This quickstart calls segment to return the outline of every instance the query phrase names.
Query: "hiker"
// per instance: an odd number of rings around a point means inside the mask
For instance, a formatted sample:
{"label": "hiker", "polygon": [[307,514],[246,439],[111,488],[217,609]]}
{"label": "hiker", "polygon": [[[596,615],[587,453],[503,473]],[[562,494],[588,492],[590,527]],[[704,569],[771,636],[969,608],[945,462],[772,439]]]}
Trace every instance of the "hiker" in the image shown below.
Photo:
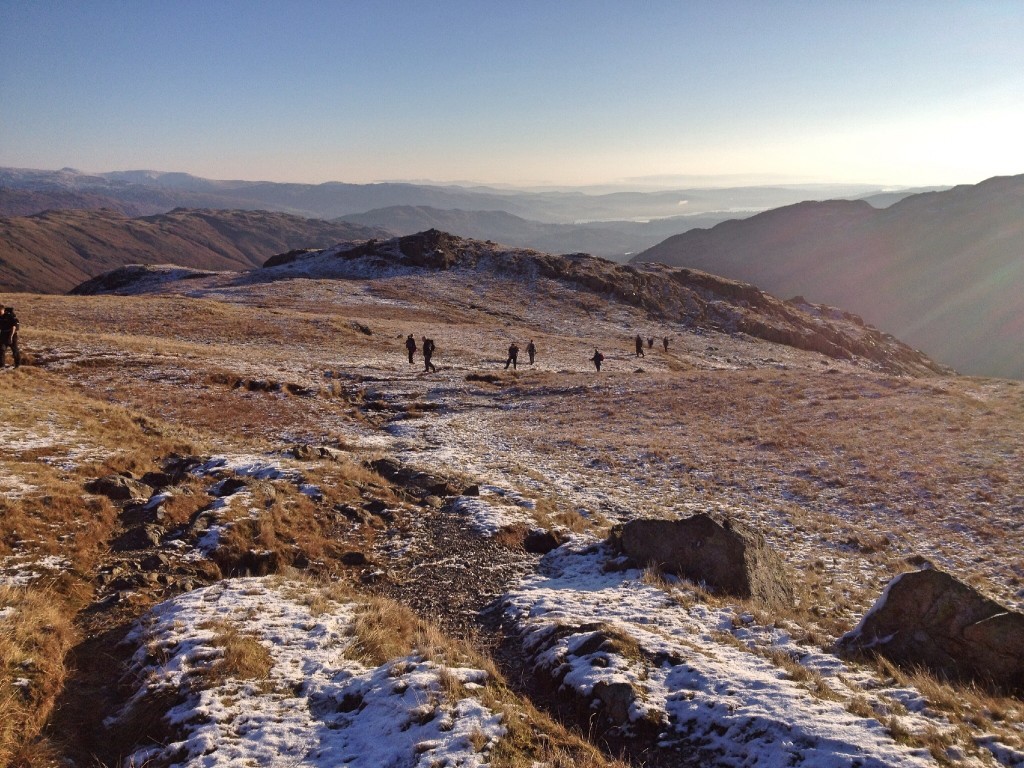
{"label": "hiker", "polygon": [[18,368],[21,363],[21,358],[18,343],[19,322],[12,307],[4,307],[0,305],[0,342],[0,367],[6,367],[6,348],[10,347],[13,355],[14,367]]}
{"label": "hiker", "polygon": [[594,364],[597,371],[599,372],[601,368],[601,364],[604,358],[604,357],[596,348],[594,354],[591,359]]}
{"label": "hiker", "polygon": [[669,338],[670,337],[666,336],[662,339],[663,343],[664,351],[667,353],[669,346]]}
{"label": "hiker", "polygon": [[409,364],[413,364],[414,360],[414,354],[418,348],[412,334],[409,334],[405,342],[405,346],[408,352],[408,356]]}
{"label": "hiker", "polygon": [[517,368],[517,358],[519,351],[518,345],[513,340],[508,350],[508,357],[505,366],[506,371],[510,364],[512,365],[515,371]]}
{"label": "hiker", "polygon": [[643,345],[643,339],[640,334],[637,334],[635,338],[635,343],[636,357],[644,357],[645,355]]}
{"label": "hiker", "polygon": [[653,348],[654,338],[652,337],[648,337],[647,342],[647,346],[648,350]]}
{"label": "hiker", "polygon": [[533,340],[531,339],[528,344],[526,348],[527,353],[529,357],[529,364],[533,366],[536,352],[536,347]]}
{"label": "hiker", "polygon": [[425,335],[422,339],[422,352],[425,366],[424,371],[427,372],[432,371],[436,372],[436,366],[430,361],[435,351],[436,347],[432,339],[428,339]]}

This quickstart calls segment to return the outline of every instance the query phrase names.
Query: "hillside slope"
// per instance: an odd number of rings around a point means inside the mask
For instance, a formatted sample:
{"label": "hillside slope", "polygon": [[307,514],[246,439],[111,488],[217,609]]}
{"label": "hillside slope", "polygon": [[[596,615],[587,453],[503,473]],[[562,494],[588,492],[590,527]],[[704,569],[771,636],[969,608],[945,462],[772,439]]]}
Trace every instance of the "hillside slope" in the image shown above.
{"label": "hillside slope", "polygon": [[[612,299],[646,311],[652,319],[740,334],[791,347],[817,352],[835,359],[862,359],[884,371],[913,374],[949,372],[906,344],[867,325],[858,317],[831,307],[799,301],[786,303],[753,286],[694,270],[673,269],[658,265],[626,266],[585,254],[555,255],[454,236],[435,229],[413,235],[339,246],[321,251],[296,251],[271,257],[258,273],[209,277],[205,282],[231,281],[241,284],[292,279],[301,275],[310,278],[364,278],[372,273],[420,272],[426,275],[439,271],[463,274],[469,283],[484,274],[531,284],[539,279],[552,280],[600,300]],[[204,285],[202,274],[188,274],[169,266],[156,268],[127,267],[97,276],[71,290],[77,295],[145,293],[186,278],[197,287]]]}
{"label": "hillside slope", "polygon": [[753,283],[780,296],[804,295],[808,299],[842,306],[963,372],[1024,379],[1024,203],[1024,176],[996,177],[975,185],[910,196],[880,211],[861,201],[808,202],[769,211],[747,219],[722,223],[708,230],[694,230],[673,237],[633,258],[633,262],[658,262],[701,269]]}
{"label": "hillside slope", "polygon": [[212,211],[179,209],[169,213],[134,219],[113,211],[52,211],[27,217],[0,218],[0,290],[46,293],[64,292],[91,277],[128,263],[156,264],[169,262],[200,269],[235,270],[255,267],[274,254],[301,247],[325,247],[341,241],[386,235],[379,229],[260,211]]}
{"label": "hillside slope", "polygon": [[[835,641],[858,623],[897,574],[933,566],[965,580],[1010,610],[1023,608],[1024,383],[960,377],[859,355],[831,356],[740,330],[755,321],[768,330],[831,329],[848,340],[900,346],[835,309],[781,302],[746,285],[698,272],[517,251],[429,232],[417,236],[282,256],[260,269],[215,273],[148,267],[125,270],[98,295],[0,295],[19,309],[26,366],[0,372],[0,640],[1,763],[77,768],[133,765],[358,767],[455,765],[502,768],[653,768],[767,766],[906,768],[1020,768],[1024,763],[1024,701],[867,658],[838,656]],[[608,542],[615,525],[701,513],[757,531],[777,557],[794,605],[769,605],[625,559]],[[437,341],[433,372],[404,348],[408,335]],[[505,368],[507,346],[533,339],[536,363]],[[634,336],[670,341],[635,354]],[[606,356],[600,373],[588,360],[596,347]]]}

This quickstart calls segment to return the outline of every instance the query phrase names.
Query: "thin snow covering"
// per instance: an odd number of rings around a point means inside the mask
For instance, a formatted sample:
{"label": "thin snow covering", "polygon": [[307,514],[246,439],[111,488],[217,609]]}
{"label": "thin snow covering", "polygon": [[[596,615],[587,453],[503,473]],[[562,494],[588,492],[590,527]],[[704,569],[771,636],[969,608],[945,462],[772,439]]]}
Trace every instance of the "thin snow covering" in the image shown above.
{"label": "thin snow covering", "polygon": [[65,571],[70,567],[70,563],[65,559],[59,556],[51,555],[40,557],[36,555],[21,555],[9,556],[0,560],[0,586],[21,587],[27,586],[45,577]]}
{"label": "thin snow covering", "polygon": [[[358,606],[330,600],[328,611],[314,616],[307,605],[316,588],[271,577],[234,579],[179,596],[159,605],[132,630],[127,639],[139,647],[133,658],[133,678],[143,682],[119,717],[124,719],[146,695],[169,691],[179,693],[181,702],[165,715],[179,735],[167,745],[142,748],[125,759],[124,765],[141,765],[150,760],[173,761],[175,766],[213,768],[220,766],[275,765],[363,768],[486,765],[486,750],[504,734],[499,717],[471,696],[488,677],[483,670],[443,667],[412,655],[372,669],[343,655],[353,642],[352,625]],[[208,672],[224,653],[215,640],[224,627],[257,640],[269,652],[273,665],[266,680],[219,679]],[[470,695],[456,701],[449,700],[441,681],[445,674],[463,683]],[[485,745],[480,753],[474,745]]]}
{"label": "thin snow covering", "polygon": [[202,464],[192,470],[193,474],[200,475],[209,475],[219,471],[230,471],[236,474],[262,480],[270,480],[283,479],[297,481],[301,480],[301,473],[293,469],[286,469],[280,462],[263,457],[248,455],[220,455],[212,457]]}
{"label": "thin snow covering", "polygon": [[[542,574],[528,579],[505,597],[505,612],[523,636],[524,647],[541,670],[564,672],[563,685],[589,697],[598,683],[627,683],[638,693],[630,708],[629,719],[661,722],[663,748],[698,749],[702,757],[716,765],[755,768],[858,766],[865,768],[936,765],[925,750],[913,750],[897,744],[877,719],[858,717],[845,709],[856,693],[839,678],[858,679],[863,676],[833,656],[797,644],[781,629],[754,626],[752,615],[737,617],[734,609],[716,609],[697,603],[685,608],[664,591],[644,583],[638,570],[607,574],[602,568],[608,554],[603,547],[579,537],[544,558]],[[816,697],[756,650],[782,653],[823,677],[835,701]],[[908,713],[899,719],[901,726],[914,733],[943,723],[923,716],[924,698],[907,688],[885,692]],[[638,643],[641,657],[600,651],[574,654],[595,635],[595,625]],[[723,633],[731,633],[737,642],[722,642]]]}
{"label": "thin snow covering", "polygon": [[[886,586],[881,595],[874,605],[867,611],[863,615],[861,619],[855,627],[840,638],[839,643],[855,641],[861,637],[864,627],[869,619],[884,608],[891,590],[902,580],[905,574],[901,573],[894,577]],[[892,636],[883,638],[876,638],[871,645],[878,644],[885,644]]]}
{"label": "thin snow covering", "polygon": [[535,519],[523,508],[527,505],[510,504],[505,498],[507,494],[515,498],[522,498],[510,491],[501,492],[492,487],[481,488],[481,497],[463,496],[457,497],[452,506],[453,512],[466,516],[474,530],[485,536],[493,536],[503,529],[518,524],[535,525]]}

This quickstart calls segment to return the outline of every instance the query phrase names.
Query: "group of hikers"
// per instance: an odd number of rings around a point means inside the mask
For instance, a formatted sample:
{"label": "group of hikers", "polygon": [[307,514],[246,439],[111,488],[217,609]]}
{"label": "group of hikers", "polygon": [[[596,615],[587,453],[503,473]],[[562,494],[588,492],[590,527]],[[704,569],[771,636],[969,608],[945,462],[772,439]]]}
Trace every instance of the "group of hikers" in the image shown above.
{"label": "group of hikers", "polygon": [[[424,372],[437,371],[436,367],[432,362],[433,355],[436,350],[436,346],[433,340],[425,336],[421,338],[421,347],[418,348],[413,334],[409,334],[405,341],[409,364],[413,364],[415,353],[421,351],[424,363]],[[517,370],[520,348],[514,340],[509,347],[505,367],[506,371],[511,365],[513,370]],[[534,365],[537,349],[534,342],[531,338],[526,347],[526,352],[528,356],[530,365]],[[636,357],[644,357],[644,341],[642,335],[638,334],[635,338]],[[590,359],[599,372],[605,356],[596,348],[594,354]],[[667,352],[669,347],[669,337],[665,336],[662,340],[664,350]],[[653,347],[654,340],[651,336],[647,341],[648,350]]]}
{"label": "group of hikers", "polygon": [[[635,338],[635,348],[637,357],[645,357],[644,346],[644,338],[638,333]],[[665,336],[662,340],[664,351],[667,353],[669,346],[669,337]],[[647,348],[649,349],[653,348],[654,342],[654,337],[648,337],[647,342]]]}
{"label": "group of hikers", "polygon": [[12,307],[5,307],[0,303],[0,368],[6,367],[6,352],[8,347],[12,350],[14,368],[21,366],[21,355],[19,350],[18,341],[19,322]]}

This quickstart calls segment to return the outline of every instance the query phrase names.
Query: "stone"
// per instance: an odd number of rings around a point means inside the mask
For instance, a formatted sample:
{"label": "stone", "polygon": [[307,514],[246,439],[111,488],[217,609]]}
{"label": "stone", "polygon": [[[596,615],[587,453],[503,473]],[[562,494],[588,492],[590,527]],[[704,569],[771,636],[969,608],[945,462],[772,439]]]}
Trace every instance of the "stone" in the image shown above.
{"label": "stone", "polygon": [[626,555],[638,566],[653,564],[660,569],[701,584],[713,591],[744,598],[754,598],[766,606],[780,608],[791,607],[794,602],[793,588],[781,557],[769,546],[763,535],[742,525],[726,520],[719,522],[709,515],[701,513],[685,519],[638,519],[613,528],[608,541],[619,551]]}
{"label": "stone", "polygon": [[360,551],[348,551],[343,554],[340,559],[345,565],[358,566],[367,565],[369,561],[365,554]]}
{"label": "stone", "polygon": [[593,697],[602,703],[605,715],[613,724],[621,726],[629,724],[631,710],[637,698],[636,692],[629,682],[608,682],[602,680],[593,685]]}
{"label": "stone", "polygon": [[121,475],[108,475],[103,477],[92,480],[85,485],[85,489],[89,492],[105,496],[114,501],[144,501],[149,499],[153,490],[149,485],[135,479]]}
{"label": "stone", "polygon": [[526,535],[523,542],[523,547],[528,552],[536,554],[546,554],[560,546],[563,542],[562,538],[556,533],[551,531],[540,529],[531,529]]}
{"label": "stone", "polygon": [[837,641],[837,650],[845,654],[877,653],[900,665],[911,667],[923,666],[942,677],[979,684],[993,691],[1019,694],[1024,691],[1024,614],[1009,610],[947,573],[932,568],[900,574],[890,582],[877,602],[854,629]]}

